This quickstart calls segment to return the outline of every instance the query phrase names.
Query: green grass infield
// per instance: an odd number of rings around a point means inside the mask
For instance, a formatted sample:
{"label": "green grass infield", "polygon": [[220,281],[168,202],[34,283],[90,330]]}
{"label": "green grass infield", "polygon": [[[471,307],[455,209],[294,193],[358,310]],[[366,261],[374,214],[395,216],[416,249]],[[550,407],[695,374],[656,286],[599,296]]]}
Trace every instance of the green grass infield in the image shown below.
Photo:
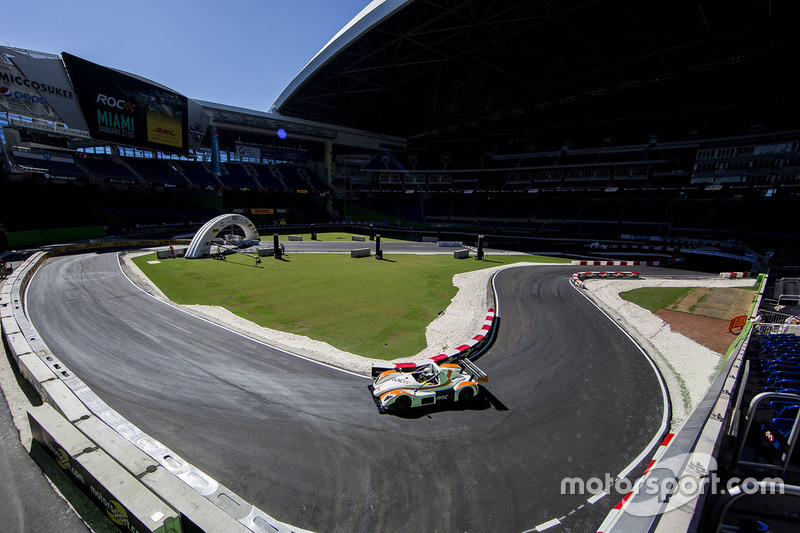
{"label": "green grass infield", "polygon": [[220,306],[263,327],[297,334],[328,343],[339,349],[367,357],[386,360],[415,355],[426,347],[425,328],[447,307],[457,291],[452,281],[455,274],[514,263],[567,263],[565,259],[526,255],[494,256],[483,262],[473,258],[457,260],[450,255],[385,255],[382,262],[371,257],[356,259],[346,254],[292,254],[281,261],[267,256],[257,267],[253,258],[231,254],[225,261],[210,259],[167,259],[153,265],[155,254],[136,257],[133,262],[173,301],[180,304],[199,304]]}

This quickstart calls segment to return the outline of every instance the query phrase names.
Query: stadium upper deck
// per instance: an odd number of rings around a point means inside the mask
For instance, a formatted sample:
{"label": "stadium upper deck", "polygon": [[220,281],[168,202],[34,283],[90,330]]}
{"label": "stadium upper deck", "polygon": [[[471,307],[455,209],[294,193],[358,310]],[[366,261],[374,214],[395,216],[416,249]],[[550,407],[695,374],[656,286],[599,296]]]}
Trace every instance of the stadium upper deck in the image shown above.
{"label": "stadium upper deck", "polygon": [[479,0],[432,1],[428,0],[385,0],[373,2],[316,55],[273,105],[280,114],[421,140],[460,139],[560,127],[649,118],[662,125],[666,115],[683,122],[687,130],[706,127],[703,114],[727,108],[727,115],[742,115],[741,122],[768,121],[770,127],[779,127],[787,109],[797,109],[797,100],[792,93],[792,59],[800,42],[795,28],[800,17],[800,5],[790,1],[708,2],[695,0],[502,2]]}

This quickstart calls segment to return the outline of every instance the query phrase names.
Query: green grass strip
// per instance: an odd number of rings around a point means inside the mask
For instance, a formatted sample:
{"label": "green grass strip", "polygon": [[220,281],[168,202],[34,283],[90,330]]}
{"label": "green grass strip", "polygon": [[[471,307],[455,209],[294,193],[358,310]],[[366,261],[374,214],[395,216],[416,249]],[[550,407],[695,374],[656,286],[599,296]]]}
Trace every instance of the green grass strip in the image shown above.
{"label": "green grass strip", "polygon": [[660,309],[668,309],[689,293],[694,287],[644,287],[620,293],[620,297],[654,313]]}
{"label": "green grass strip", "polygon": [[180,304],[197,304],[221,306],[235,314],[265,327],[304,336],[329,343],[334,347],[363,356],[387,360],[414,355],[426,347],[425,328],[447,307],[457,291],[451,280],[455,274],[485,268],[521,262],[568,262],[568,260],[529,255],[491,256],[486,262],[473,259],[456,260],[450,255],[385,255],[383,261],[367,258],[355,259],[345,254],[296,254],[282,261],[266,257],[258,268],[252,258],[233,254],[225,261],[210,259],[168,259],[152,265],[155,254],[135,258],[133,262],[173,301]]}

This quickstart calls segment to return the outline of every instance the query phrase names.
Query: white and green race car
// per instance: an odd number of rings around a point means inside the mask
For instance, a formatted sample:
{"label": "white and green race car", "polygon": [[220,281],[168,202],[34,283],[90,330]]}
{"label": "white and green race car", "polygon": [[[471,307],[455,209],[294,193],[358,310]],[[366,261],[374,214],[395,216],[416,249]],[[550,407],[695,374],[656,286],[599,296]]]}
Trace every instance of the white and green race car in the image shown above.
{"label": "white and green race car", "polygon": [[487,380],[486,375],[467,359],[456,363],[437,364],[432,362],[418,367],[411,371],[387,370],[378,375],[370,387],[373,397],[381,412],[391,409],[400,411],[415,407],[454,402],[467,403],[479,394],[479,383]]}

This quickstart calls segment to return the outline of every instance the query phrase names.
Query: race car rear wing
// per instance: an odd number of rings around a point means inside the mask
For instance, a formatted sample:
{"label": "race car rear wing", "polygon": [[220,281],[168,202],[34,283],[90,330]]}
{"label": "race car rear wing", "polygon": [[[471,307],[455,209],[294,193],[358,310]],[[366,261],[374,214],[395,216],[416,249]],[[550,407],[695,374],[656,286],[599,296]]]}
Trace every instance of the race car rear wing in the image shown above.
{"label": "race car rear wing", "polygon": [[488,382],[488,378],[487,374],[480,369],[470,360],[466,358],[464,358],[456,361],[459,366],[467,373],[473,376],[476,381],[480,383],[484,383]]}

